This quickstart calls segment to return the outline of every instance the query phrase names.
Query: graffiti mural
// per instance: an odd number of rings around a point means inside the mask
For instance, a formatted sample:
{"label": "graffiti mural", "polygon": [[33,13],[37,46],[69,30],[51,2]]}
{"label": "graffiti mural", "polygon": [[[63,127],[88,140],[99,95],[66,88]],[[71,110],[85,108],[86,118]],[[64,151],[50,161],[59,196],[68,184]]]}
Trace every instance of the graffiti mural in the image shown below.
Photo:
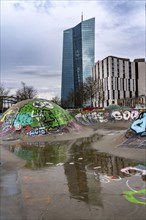
{"label": "graffiti mural", "polygon": [[146,112],[141,112],[143,113],[140,113],[139,117],[133,122],[130,128],[137,134],[140,134],[142,136],[146,136]]}
{"label": "graffiti mural", "polygon": [[112,121],[122,121],[120,120],[129,121],[127,120],[132,121],[136,120],[139,116],[139,112],[138,110],[134,110],[128,111],[129,110],[123,111],[117,111],[104,110],[100,111],[94,111],[86,113],[82,112],[83,113],[78,113],[75,117],[78,122],[83,124],[87,124],[100,123],[106,123]]}
{"label": "graffiti mural", "polygon": [[114,111],[113,110],[112,115],[115,119],[116,120],[123,120],[121,119],[128,120],[134,120],[138,117],[139,113],[137,110],[132,110],[131,112],[129,111],[122,111],[124,112],[118,111]]}
{"label": "graffiti mural", "polygon": [[128,201],[133,203],[146,205],[146,201],[141,201],[141,199],[145,199],[146,197],[146,189],[140,189],[142,190],[134,191],[126,191],[123,193],[125,197]]}
{"label": "graffiti mural", "polygon": [[27,100],[17,103],[4,113],[0,120],[0,132],[1,136],[7,135],[5,134],[8,133],[14,133],[19,131],[19,133],[23,132],[29,136],[44,135],[48,134],[51,131],[69,131],[69,129],[64,129],[68,126],[71,130],[72,126],[74,130],[76,128],[79,126],[76,126],[73,118],[68,111],[65,110],[56,104],[45,99],[30,99],[32,100]]}
{"label": "graffiti mural", "polygon": [[[135,180],[134,182],[129,179],[126,182],[127,187],[131,190],[129,191],[124,191],[123,194],[124,196],[128,201],[133,203],[146,205],[146,188],[145,190],[146,184],[142,182],[142,186],[138,181],[138,185]],[[132,167],[132,166],[120,169],[122,170],[120,171],[131,176],[135,175],[135,176],[139,177],[140,175],[143,181],[146,181],[146,166],[144,165],[139,164],[139,165]]]}

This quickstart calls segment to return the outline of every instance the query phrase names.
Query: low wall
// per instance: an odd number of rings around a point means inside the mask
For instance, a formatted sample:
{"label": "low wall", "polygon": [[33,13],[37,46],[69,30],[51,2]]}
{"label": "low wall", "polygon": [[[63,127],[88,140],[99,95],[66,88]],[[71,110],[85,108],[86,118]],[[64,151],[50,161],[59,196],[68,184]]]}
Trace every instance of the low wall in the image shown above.
{"label": "low wall", "polygon": [[128,121],[133,121],[138,118],[138,117],[141,112],[142,111],[138,110],[132,109],[134,110],[96,110],[89,112],[84,112],[84,111],[79,113],[75,115],[75,119],[79,122],[84,124],[97,123],[97,122],[102,123],[106,123],[110,121],[119,121],[123,120]]}

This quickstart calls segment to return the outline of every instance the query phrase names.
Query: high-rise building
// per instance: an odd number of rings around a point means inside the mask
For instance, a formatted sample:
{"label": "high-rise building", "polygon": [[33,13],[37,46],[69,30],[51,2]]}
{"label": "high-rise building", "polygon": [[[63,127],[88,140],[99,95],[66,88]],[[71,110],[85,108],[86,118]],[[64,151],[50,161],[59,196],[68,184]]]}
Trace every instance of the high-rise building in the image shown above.
{"label": "high-rise building", "polygon": [[146,104],[146,64],[145,59],[136,59],[132,62],[131,63],[130,59],[111,56],[109,56],[104,59],[100,61],[96,62],[93,68],[93,75],[94,80],[98,82],[99,86],[97,93],[94,97],[94,101],[93,106],[96,107],[106,107],[109,105],[114,104],[118,104],[124,106],[129,106],[133,107],[137,104]]}
{"label": "high-rise building", "polygon": [[61,98],[62,106],[65,107],[82,107],[83,103],[82,99],[77,101],[78,96],[77,98],[75,94],[75,93],[81,86],[84,82],[87,77],[92,76],[92,67],[94,66],[95,48],[95,18],[92,18],[84,21],[82,20],[79,24],[72,28],[65,30],[63,34],[63,47],[62,70],[62,79]]}

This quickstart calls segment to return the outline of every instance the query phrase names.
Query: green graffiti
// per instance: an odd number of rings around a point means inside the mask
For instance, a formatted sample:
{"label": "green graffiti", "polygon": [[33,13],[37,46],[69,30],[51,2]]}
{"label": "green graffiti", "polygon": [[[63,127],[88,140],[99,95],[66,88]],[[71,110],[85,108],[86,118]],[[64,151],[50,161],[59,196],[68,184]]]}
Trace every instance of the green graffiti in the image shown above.
{"label": "green graffiti", "polygon": [[145,199],[146,197],[146,189],[142,189],[138,191],[126,191],[123,193],[125,197],[128,201],[133,203],[146,205],[146,202],[142,201],[139,201],[136,197],[135,199],[134,195],[144,195]]}
{"label": "green graffiti", "polygon": [[69,127],[74,120],[74,118],[69,112],[65,110],[55,103],[45,99],[36,99],[38,98],[30,100],[29,99],[21,102],[13,106],[7,111],[4,114],[0,119],[1,126],[0,130],[0,134],[4,135],[3,134],[7,132],[7,134],[13,132],[17,132],[19,129],[19,133],[22,132],[27,132],[28,136],[30,134],[34,134],[38,135],[43,132],[45,132],[42,134],[46,134],[49,132],[55,132],[60,130],[61,132],[67,126]]}
{"label": "green graffiti", "polygon": [[51,128],[59,127],[65,125],[66,125],[73,119],[69,112],[66,111],[56,104],[52,102],[50,102],[46,100],[39,99],[35,99],[31,101],[30,101],[20,108],[18,113],[15,119],[14,124],[15,125],[20,124],[23,126],[29,125],[30,124],[32,128],[43,127],[50,129]]}

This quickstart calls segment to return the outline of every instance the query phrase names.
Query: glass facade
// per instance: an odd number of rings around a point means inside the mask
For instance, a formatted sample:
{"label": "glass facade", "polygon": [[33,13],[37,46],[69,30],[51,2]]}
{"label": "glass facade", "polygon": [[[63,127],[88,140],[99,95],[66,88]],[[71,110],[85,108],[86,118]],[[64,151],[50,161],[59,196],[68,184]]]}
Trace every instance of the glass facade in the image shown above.
{"label": "glass facade", "polygon": [[63,49],[63,54],[62,71],[62,92],[61,96],[63,100],[66,100],[68,96],[71,91],[74,91],[74,78],[73,61],[73,46],[72,42],[73,40],[73,36],[72,34],[73,30],[71,29],[69,29],[64,31]]}
{"label": "glass facade", "polygon": [[80,106],[77,106],[75,99],[71,100],[73,101],[68,102],[68,98],[70,93],[74,94],[82,84],[87,77],[92,75],[92,67],[94,66],[95,46],[95,18],[91,18],[91,19],[84,21],[83,21],[73,28],[64,31],[63,40],[63,49],[62,70],[62,83],[61,94],[62,106],[66,103],[67,108],[68,107],[82,107],[83,103],[80,103]]}

